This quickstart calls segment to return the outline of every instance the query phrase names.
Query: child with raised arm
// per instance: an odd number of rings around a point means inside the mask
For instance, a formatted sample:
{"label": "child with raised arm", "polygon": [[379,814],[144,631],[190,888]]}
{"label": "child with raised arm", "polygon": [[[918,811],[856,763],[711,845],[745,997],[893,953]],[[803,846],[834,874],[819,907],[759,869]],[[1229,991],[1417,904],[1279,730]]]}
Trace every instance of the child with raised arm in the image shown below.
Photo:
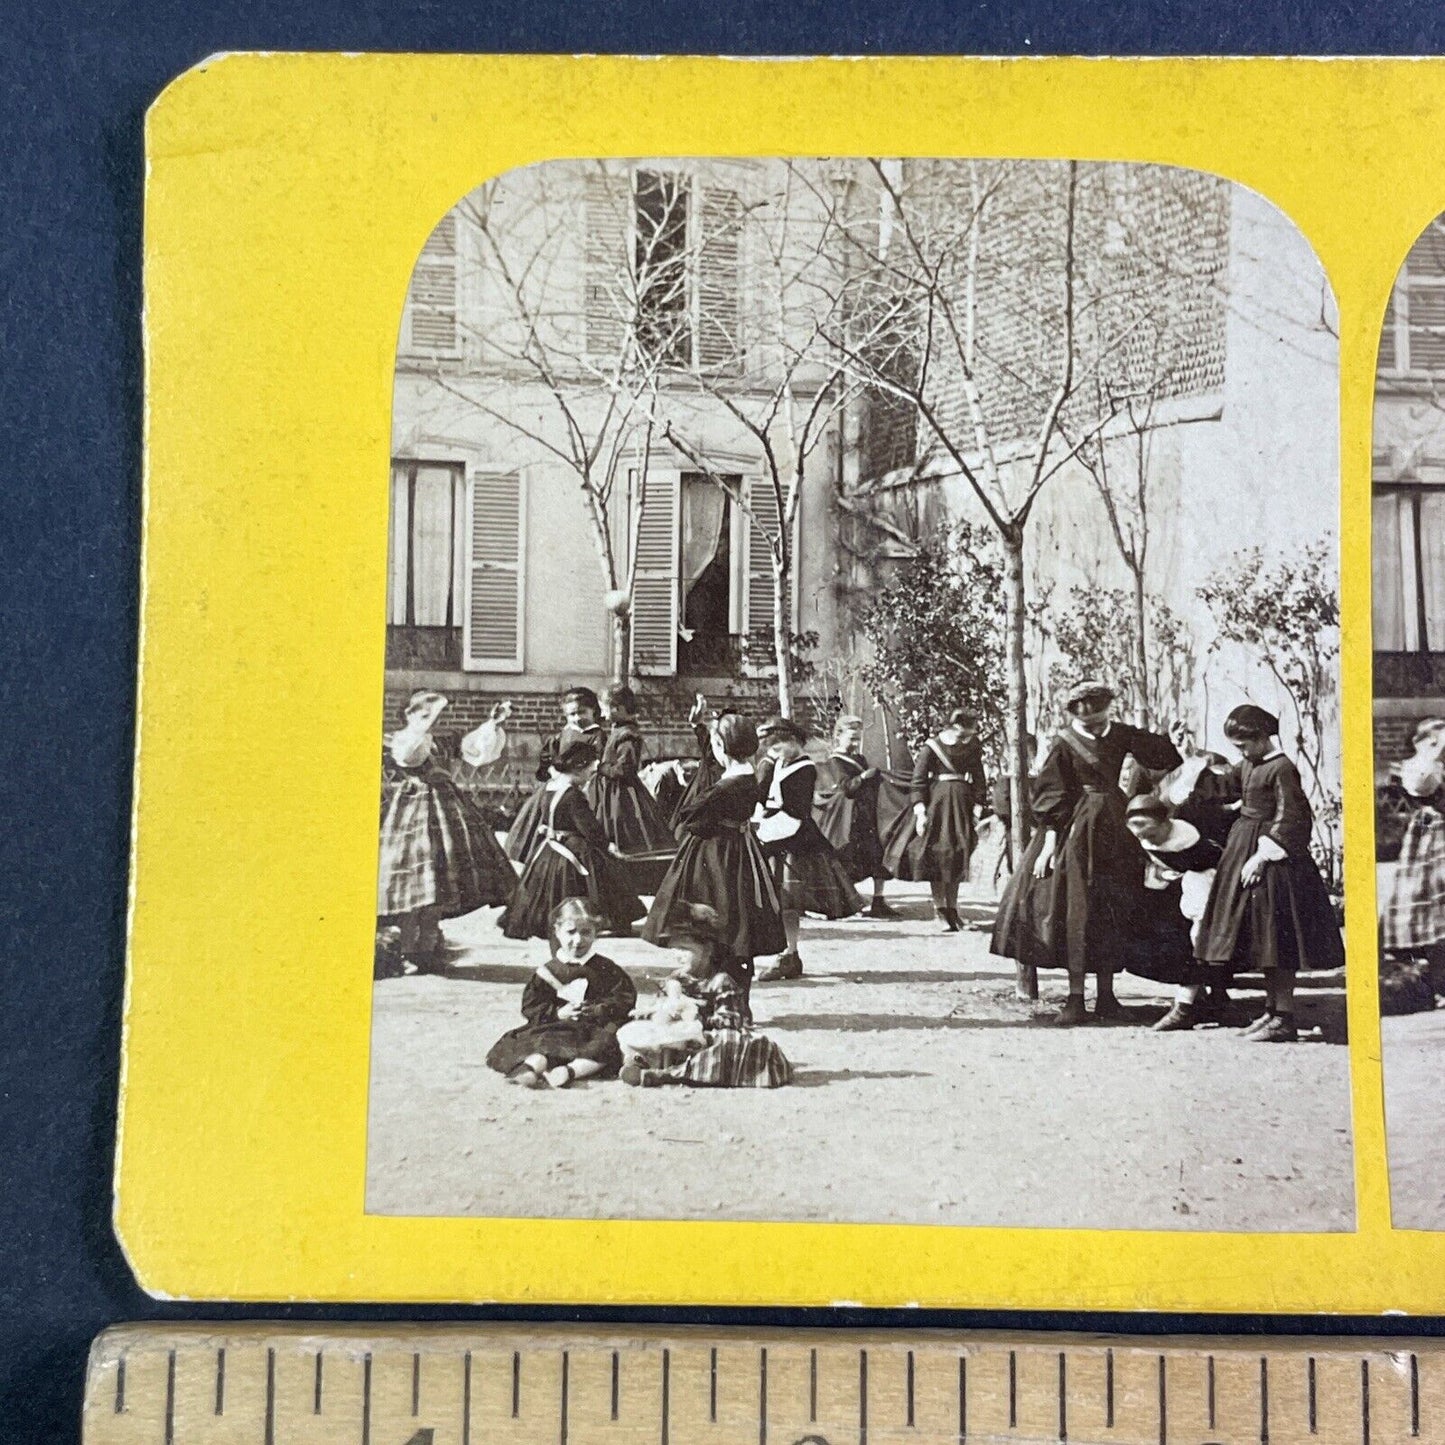
{"label": "child with raised arm", "polygon": [[[402,727],[384,739],[377,911],[380,928],[396,930],[397,948],[406,964],[423,973],[440,965],[442,952],[441,921],[482,907],[506,904],[515,887],[516,875],[481,812],[443,766],[442,747],[433,729],[448,703],[442,694],[426,690],[413,693],[405,707]],[[500,734],[508,705],[494,707],[490,725]]]}
{"label": "child with raised arm", "polygon": [[584,898],[567,898],[556,907],[551,918],[553,957],[538,969],[525,986],[520,1007],[526,1022],[503,1035],[489,1051],[486,1063],[513,1083],[529,1088],[565,1088],[578,1079],[614,1077],[623,1063],[616,1029],[627,1019],[636,1001],[636,990],[628,975],[617,964],[593,951],[599,921]]}

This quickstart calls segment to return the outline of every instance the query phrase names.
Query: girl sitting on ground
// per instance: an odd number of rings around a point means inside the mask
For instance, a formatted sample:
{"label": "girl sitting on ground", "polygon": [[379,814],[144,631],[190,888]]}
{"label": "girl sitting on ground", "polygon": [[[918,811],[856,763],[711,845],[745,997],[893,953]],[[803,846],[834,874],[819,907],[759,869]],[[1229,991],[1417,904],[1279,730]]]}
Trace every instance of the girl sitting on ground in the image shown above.
{"label": "girl sitting on ground", "polygon": [[662,994],[648,1017],[629,1022],[619,1030],[618,1041],[624,1052],[623,1081],[643,1087],[671,1085],[735,1088],[776,1088],[791,1081],[791,1066],[775,1043],[754,1031],[744,992],[736,977],[722,967],[729,959],[718,930],[718,914],[707,905],[676,904],[668,922],[669,944],[687,954],[687,964],[663,984]]}
{"label": "girl sitting on ground", "polygon": [[600,921],[585,899],[573,897],[560,903],[551,916],[553,956],[525,985],[520,1007],[527,1023],[504,1034],[488,1052],[487,1066],[506,1075],[508,1081],[529,1088],[565,1088],[578,1079],[615,1077],[622,1063],[616,1028],[632,1013],[637,993],[629,976],[614,962],[593,951]]}

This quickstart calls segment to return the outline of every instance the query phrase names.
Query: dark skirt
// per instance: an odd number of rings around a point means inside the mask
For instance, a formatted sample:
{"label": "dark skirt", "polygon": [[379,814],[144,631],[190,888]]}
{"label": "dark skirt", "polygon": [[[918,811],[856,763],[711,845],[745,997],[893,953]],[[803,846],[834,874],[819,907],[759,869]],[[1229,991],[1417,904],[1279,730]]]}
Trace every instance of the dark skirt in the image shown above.
{"label": "dark skirt", "polygon": [[667,815],[638,778],[613,778],[598,776],[588,788],[588,797],[609,839],[625,854],[649,853],[673,848],[675,840]]}
{"label": "dark skirt", "polygon": [[734,958],[745,959],[781,953],[786,945],[777,890],[759,845],[749,827],[704,838],[686,835],[658,890],[641,935],[658,946],[670,946],[666,923],[678,903],[706,904],[717,912],[720,948]]}
{"label": "dark skirt", "polygon": [[863,904],[848,871],[831,848],[775,854],[772,864],[782,906],[787,909],[819,915],[828,919],[839,919],[853,916],[862,910]]}
{"label": "dark skirt", "polygon": [[548,1067],[556,1067],[583,1059],[601,1064],[601,1072],[593,1077],[615,1077],[623,1061],[613,1025],[568,1019],[539,1024],[527,1024],[507,1032],[489,1050],[486,1061],[490,1068],[505,1074],[519,1067],[529,1056],[539,1054],[546,1058]]}
{"label": "dark skirt", "polygon": [[1047,830],[1038,827],[1001,897],[991,943],[991,952],[1038,968],[1065,968],[1075,972],[1111,972],[1123,966],[1135,903],[1142,889],[1145,860],[1142,848],[1124,825],[1124,797],[1114,790],[1084,793],[1056,851],[1050,874],[1034,880],[1033,868],[1043,846]]}
{"label": "dark skirt", "polygon": [[440,917],[456,917],[480,907],[506,904],[516,884],[516,873],[478,808],[439,768],[407,773],[388,783],[381,819],[377,914],[388,918],[434,908]]}
{"label": "dark skirt", "polygon": [[540,828],[546,823],[549,795],[545,785],[539,783],[520,808],[506,836],[505,845],[506,856],[517,862],[522,863],[529,861],[535,846]]}
{"label": "dark skirt", "polygon": [[1239,877],[1243,863],[1252,856],[1268,821],[1240,816],[1231,829],[1201,923],[1199,956],[1206,963],[1271,971],[1328,970],[1344,966],[1344,950],[1331,899],[1312,858],[1292,856],[1282,862],[1267,862],[1257,882],[1247,888]]}
{"label": "dark skirt", "polygon": [[817,811],[816,820],[819,828],[836,853],[840,862],[853,882],[887,876],[883,846],[879,831],[876,794],[847,797],[840,789]]}
{"label": "dark skirt", "polygon": [[971,859],[977,845],[977,831],[973,813],[974,800],[971,786],[963,781],[934,782],[928,801],[923,835],[917,834],[915,817],[911,807],[898,814],[886,834],[883,847],[883,862],[891,875],[907,881],[966,881],[970,875]]}
{"label": "dark skirt", "polygon": [[1119,966],[1135,976],[1170,985],[1191,985],[1219,981],[1217,971],[1213,973],[1194,959],[1189,920],[1181,912],[1181,885],[1176,881],[1161,889],[1143,888],[1138,896],[1124,942]]}
{"label": "dark skirt", "polygon": [[585,897],[609,931],[621,931],[646,912],[616,859],[574,839],[565,844],[587,870],[586,876],[556,847],[542,840],[521,876],[514,897],[498,920],[506,937],[549,939],[551,914],[566,898]]}

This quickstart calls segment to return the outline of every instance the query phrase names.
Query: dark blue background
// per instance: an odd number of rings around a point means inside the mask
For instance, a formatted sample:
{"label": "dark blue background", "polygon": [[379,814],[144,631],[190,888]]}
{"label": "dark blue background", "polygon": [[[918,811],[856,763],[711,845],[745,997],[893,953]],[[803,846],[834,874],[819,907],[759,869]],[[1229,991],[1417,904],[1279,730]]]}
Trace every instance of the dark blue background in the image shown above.
{"label": "dark blue background", "polygon": [[[231,1310],[157,1305],[137,1292],[109,1232],[110,1178],[122,974],[137,578],[140,375],[139,311],[143,112],[166,82],[212,51],[241,49],[626,51],[723,53],[1433,53],[1445,48],[1445,10],[1433,2],[1330,4],[1229,0],[1183,5],[1074,0],[1043,4],[831,0],[579,5],[576,0],[387,4],[340,0],[71,4],[10,2],[0,32],[0,438],[0,647],[7,742],[0,780],[0,1440],[61,1442],[76,1438],[84,1352],[93,1333],[118,1319],[251,1316],[477,1318],[479,1311]],[[493,1312],[492,1317],[705,1320],[700,1312]],[[1180,1321],[1012,1316],[1008,1324],[1158,1329]],[[771,1322],[878,1323],[890,1316],[770,1314]],[[983,1316],[923,1317],[910,1312],[907,1324],[983,1324]],[[1346,1330],[1350,1321],[1273,1323],[1270,1328]],[[1266,1328],[1265,1321],[1215,1320],[1206,1328]],[[758,1320],[765,1316],[713,1313],[711,1319]]]}

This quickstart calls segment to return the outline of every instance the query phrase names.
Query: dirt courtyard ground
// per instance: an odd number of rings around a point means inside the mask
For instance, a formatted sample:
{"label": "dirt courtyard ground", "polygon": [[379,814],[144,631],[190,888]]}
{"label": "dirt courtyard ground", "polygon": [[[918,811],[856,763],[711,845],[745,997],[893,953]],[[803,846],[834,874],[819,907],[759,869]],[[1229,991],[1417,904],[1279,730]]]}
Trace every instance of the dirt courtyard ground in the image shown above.
{"label": "dirt courtyard ground", "polygon": [[1440,1062],[1445,1055],[1445,1009],[1381,1019],[1386,1120],[1393,1223],[1399,1228],[1445,1230],[1445,1148],[1441,1148],[1439,1112]]}
{"label": "dirt courtyard ground", "polygon": [[[1353,1228],[1353,1176],[1342,978],[1326,974],[1301,980],[1301,1019],[1309,1038],[1294,1046],[1250,1045],[1233,1028],[1158,1035],[1143,1026],[1164,1011],[1167,990],[1124,974],[1118,980],[1129,1023],[1059,1030],[1048,1021],[1064,993],[1062,976],[1045,976],[1039,1007],[1014,1000],[1011,965],[987,952],[994,897],[986,883],[970,887],[963,934],[936,932],[923,887],[889,885],[904,921],[804,921],[805,979],[754,987],[757,1022],[794,1063],[795,1083],[781,1090],[636,1089],[614,1079],[553,1093],[516,1090],[484,1066],[488,1045],[518,1021],[522,986],[546,949],[502,938],[489,909],[446,925],[454,960],[445,975],[388,979],[375,984],[366,1208],[381,1214],[794,1220],[1237,1231],[1327,1231]],[[631,972],[644,998],[677,960],[637,939],[603,939],[599,948]],[[1258,1013],[1257,978],[1238,994],[1239,1023]]]}

